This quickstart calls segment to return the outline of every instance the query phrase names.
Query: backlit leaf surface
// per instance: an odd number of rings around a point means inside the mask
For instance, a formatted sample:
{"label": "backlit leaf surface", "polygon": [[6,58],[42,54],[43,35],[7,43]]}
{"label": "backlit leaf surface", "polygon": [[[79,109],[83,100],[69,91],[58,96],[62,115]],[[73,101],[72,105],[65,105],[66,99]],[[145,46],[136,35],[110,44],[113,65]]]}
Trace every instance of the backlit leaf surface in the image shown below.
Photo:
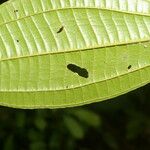
{"label": "backlit leaf surface", "polygon": [[0,104],[6,106],[20,108],[55,108],[75,106],[91,103],[108,99],[128,92],[149,83],[150,81],[150,0],[10,0],[0,6]]}

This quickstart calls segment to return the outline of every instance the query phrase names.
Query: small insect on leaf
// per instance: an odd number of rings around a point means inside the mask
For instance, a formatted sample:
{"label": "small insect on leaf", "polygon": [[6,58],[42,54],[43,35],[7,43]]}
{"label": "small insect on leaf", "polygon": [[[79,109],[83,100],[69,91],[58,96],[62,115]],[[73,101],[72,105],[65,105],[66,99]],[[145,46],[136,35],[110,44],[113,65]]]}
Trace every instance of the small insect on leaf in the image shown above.
{"label": "small insect on leaf", "polygon": [[61,33],[63,31],[64,27],[62,26],[57,32],[57,33]]}
{"label": "small insect on leaf", "polygon": [[131,69],[132,67],[132,65],[130,65],[129,64],[128,69]]}
{"label": "small insect on leaf", "polygon": [[89,77],[88,71],[84,68],[82,68],[74,64],[68,64],[67,67],[69,70],[73,72],[78,74],[78,75],[82,77],[87,78]]}

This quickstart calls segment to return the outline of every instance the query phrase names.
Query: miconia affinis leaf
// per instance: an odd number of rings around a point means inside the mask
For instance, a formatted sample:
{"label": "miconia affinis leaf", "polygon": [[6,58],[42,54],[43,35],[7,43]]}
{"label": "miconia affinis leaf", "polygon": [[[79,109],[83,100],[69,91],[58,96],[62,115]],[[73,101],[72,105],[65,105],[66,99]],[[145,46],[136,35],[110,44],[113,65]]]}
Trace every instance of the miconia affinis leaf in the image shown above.
{"label": "miconia affinis leaf", "polygon": [[0,6],[0,105],[18,108],[50,108],[71,107],[79,105],[87,104],[104,100],[123,94],[147,84],[150,82],[150,1],[146,0],[69,0],[10,0]]}

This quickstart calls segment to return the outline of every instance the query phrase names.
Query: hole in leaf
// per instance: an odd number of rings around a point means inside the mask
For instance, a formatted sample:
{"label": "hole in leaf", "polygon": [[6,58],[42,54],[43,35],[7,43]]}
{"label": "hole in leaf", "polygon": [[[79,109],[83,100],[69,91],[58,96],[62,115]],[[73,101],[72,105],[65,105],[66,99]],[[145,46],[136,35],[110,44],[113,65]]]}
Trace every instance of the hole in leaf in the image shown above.
{"label": "hole in leaf", "polygon": [[64,27],[62,26],[57,32],[57,33],[61,33],[63,31]]}
{"label": "hole in leaf", "polygon": [[8,0],[0,0],[0,4],[1,4],[7,1]]}
{"label": "hole in leaf", "polygon": [[15,13],[19,11],[18,10],[14,10]]}
{"label": "hole in leaf", "polygon": [[89,77],[88,71],[84,68],[82,68],[74,64],[68,64],[67,67],[69,70],[73,72],[78,74],[78,75],[82,77],[87,78]]}
{"label": "hole in leaf", "polygon": [[131,69],[132,67],[132,65],[130,65],[129,64],[128,69]]}

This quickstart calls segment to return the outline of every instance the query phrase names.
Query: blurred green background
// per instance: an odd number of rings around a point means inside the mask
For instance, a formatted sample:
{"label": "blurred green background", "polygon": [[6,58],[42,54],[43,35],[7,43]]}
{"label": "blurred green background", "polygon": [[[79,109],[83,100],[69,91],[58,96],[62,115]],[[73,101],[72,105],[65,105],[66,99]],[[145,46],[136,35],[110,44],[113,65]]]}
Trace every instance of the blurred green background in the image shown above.
{"label": "blurred green background", "polygon": [[[13,109],[5,107],[0,107],[0,150],[48,150],[46,149],[55,150],[150,150],[150,84],[146,86],[134,91],[116,98],[106,101],[88,105],[80,107],[63,109],[53,110],[27,110]],[[6,0],[1,0],[0,3],[4,2]]]}

